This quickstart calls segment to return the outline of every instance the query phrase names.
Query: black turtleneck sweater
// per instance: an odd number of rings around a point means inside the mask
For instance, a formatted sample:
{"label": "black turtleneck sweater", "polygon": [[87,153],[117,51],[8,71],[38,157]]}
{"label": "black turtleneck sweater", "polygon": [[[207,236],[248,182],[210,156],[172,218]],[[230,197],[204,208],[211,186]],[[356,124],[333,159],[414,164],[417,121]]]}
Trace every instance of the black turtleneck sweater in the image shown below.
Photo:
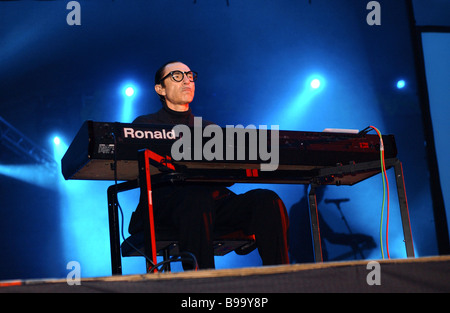
{"label": "black turtleneck sweater", "polygon": [[[181,124],[189,126],[194,126],[194,116],[191,111],[190,107],[188,111],[180,112],[170,109],[165,103],[160,110],[155,113],[140,116],[135,119],[132,123],[139,124],[148,124],[171,125],[176,125]],[[202,120],[202,127],[213,123],[206,120]]]}

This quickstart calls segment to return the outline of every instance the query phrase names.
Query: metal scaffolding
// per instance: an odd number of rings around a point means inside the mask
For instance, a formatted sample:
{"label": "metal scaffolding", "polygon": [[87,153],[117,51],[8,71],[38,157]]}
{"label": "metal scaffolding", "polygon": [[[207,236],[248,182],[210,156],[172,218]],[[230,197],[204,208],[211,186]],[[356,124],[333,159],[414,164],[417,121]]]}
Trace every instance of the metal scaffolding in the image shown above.
{"label": "metal scaffolding", "polygon": [[51,154],[41,147],[34,143],[18,130],[4,119],[0,115],[0,145],[4,146],[21,157],[32,162],[52,166],[56,164],[54,159]]}

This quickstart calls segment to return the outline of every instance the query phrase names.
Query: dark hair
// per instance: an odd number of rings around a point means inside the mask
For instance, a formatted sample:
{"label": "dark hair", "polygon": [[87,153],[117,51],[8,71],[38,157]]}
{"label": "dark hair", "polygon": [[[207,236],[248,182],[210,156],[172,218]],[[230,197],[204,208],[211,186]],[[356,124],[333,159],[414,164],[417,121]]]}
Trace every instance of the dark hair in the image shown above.
{"label": "dark hair", "polygon": [[[183,63],[181,62],[176,60],[172,60],[172,61],[167,62],[164,64],[156,71],[155,76],[155,85],[159,84],[161,80],[163,77],[163,73],[166,66],[173,63]],[[159,94],[160,101],[163,103],[161,104],[165,104],[165,97],[160,95]],[[161,84],[164,88],[165,87],[164,82],[161,82]]]}
{"label": "dark hair", "polygon": [[[182,62],[175,60],[167,62],[158,69],[155,74],[155,85],[159,84],[161,79],[163,78],[163,73],[166,66],[173,63],[182,63]],[[164,88],[164,84],[162,81],[161,84]]]}

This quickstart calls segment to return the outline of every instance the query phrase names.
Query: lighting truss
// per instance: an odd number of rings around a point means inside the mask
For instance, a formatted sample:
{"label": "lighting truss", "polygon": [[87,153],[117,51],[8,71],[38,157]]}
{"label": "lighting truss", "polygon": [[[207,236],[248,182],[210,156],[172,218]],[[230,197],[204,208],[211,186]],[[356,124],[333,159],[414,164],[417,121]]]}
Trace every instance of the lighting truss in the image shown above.
{"label": "lighting truss", "polygon": [[52,166],[56,164],[51,154],[41,147],[34,143],[18,130],[4,119],[0,115],[0,145],[4,146],[8,148],[19,156],[39,164],[44,164]]}

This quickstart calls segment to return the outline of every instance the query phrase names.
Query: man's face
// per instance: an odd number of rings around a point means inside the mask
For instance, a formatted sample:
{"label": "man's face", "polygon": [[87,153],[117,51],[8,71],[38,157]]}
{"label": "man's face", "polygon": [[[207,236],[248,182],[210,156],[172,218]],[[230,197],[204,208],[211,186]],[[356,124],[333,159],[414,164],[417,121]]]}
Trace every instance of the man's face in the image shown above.
{"label": "man's face", "polygon": [[[186,75],[184,75],[183,80],[177,83],[170,75],[163,81],[163,84],[159,84],[155,85],[155,89],[157,93],[165,97],[168,107],[178,111],[188,107],[190,102],[193,100],[195,92],[195,83],[190,81]],[[177,70],[182,72],[186,72],[191,71],[189,67],[182,63],[178,62],[169,64],[165,68],[162,77],[164,77],[171,72]]]}

